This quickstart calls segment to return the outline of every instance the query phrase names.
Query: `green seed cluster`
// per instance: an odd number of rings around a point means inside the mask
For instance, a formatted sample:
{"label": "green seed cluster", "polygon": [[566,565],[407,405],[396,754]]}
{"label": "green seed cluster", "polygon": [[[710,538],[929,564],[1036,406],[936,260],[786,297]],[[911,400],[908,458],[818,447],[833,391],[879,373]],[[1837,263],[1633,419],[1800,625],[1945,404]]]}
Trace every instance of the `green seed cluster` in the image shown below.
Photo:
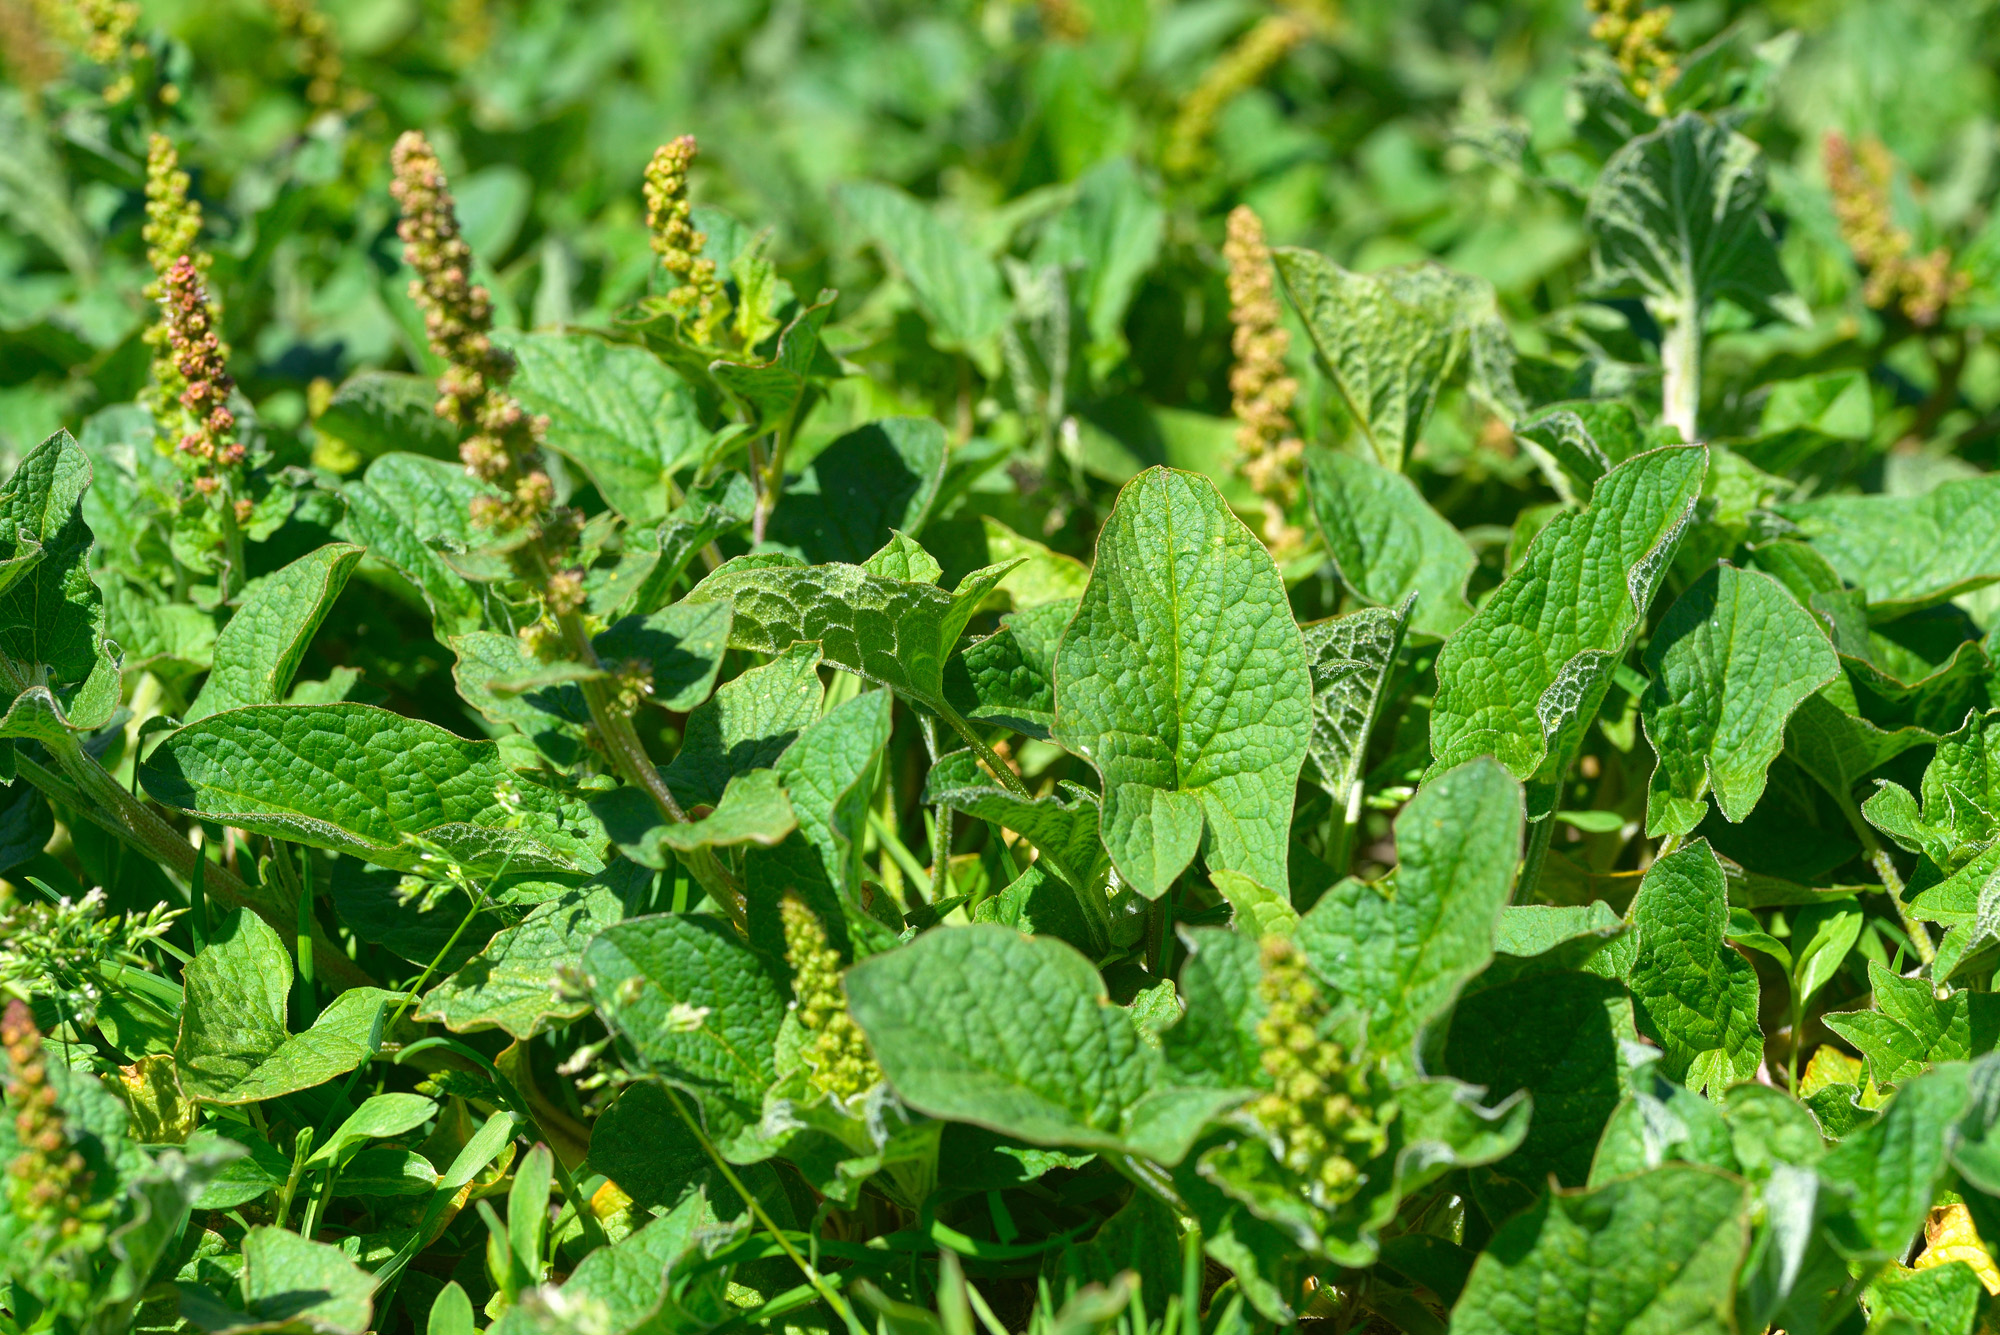
{"label": "green seed cluster", "polygon": [[1182,103],[1170,130],[1162,162],[1169,175],[1182,177],[1194,175],[1207,161],[1211,133],[1220,111],[1239,95],[1259,83],[1293,49],[1311,35],[1308,21],[1291,13],[1265,17],[1205,71],[1197,86]]}
{"label": "green seed cluster", "polygon": [[1605,47],[1617,65],[1630,91],[1658,115],[1664,112],[1664,94],[1679,77],[1678,53],[1666,31],[1674,12],[1671,6],[1646,7],[1644,0],[1587,0],[1587,8],[1596,16],[1591,27],[1591,37]]}
{"label": "green seed cluster", "polygon": [[780,906],[788,961],[793,969],[793,987],[800,1024],[814,1037],[806,1057],[815,1087],[842,1099],[852,1098],[879,1084],[883,1077],[867,1048],[866,1041],[847,1008],[840,982],[840,960],[814,913],[796,896],[788,896]]}
{"label": "green seed cluster", "polygon": [[1250,1105],[1250,1112],[1276,1143],[1283,1167],[1305,1179],[1322,1203],[1335,1204],[1350,1197],[1360,1185],[1359,1165],[1386,1150],[1386,1117],[1377,1116],[1380,1093],[1372,1087],[1367,1067],[1347,1062],[1341,1046],[1322,1040],[1319,1030],[1328,1009],[1301,956],[1289,940],[1272,936],[1263,940],[1260,994],[1268,1009],[1256,1028],[1263,1068],[1273,1081],[1273,1090]]}
{"label": "green seed cluster", "polygon": [[692,324],[696,342],[712,345],[731,307],[713,260],[701,256],[707,237],[692,226],[688,175],[699,148],[693,135],[683,135],[657,149],[646,169],[643,188],[652,248],[659,256],[663,268],[681,282],[667,297],[676,317]]}

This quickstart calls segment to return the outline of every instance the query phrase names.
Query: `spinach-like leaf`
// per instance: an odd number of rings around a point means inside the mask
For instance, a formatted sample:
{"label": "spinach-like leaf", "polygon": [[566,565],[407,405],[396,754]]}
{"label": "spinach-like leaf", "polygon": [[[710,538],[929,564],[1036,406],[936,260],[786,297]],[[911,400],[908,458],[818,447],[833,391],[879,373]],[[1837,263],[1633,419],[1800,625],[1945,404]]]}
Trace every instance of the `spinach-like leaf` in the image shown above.
{"label": "spinach-like leaf", "polygon": [[93,474],[89,461],[66,431],[58,431],[24,457],[0,493],[0,615],[0,679],[11,702],[30,687],[42,702],[19,701],[0,725],[7,735],[30,735],[44,727],[90,731],[104,725],[118,704],[119,682],[115,648],[106,638],[106,612],[88,565],[93,538],[80,506]]}
{"label": "spinach-like leaf", "polygon": [[1419,634],[1441,639],[1452,633],[1472,614],[1464,589],[1478,559],[1457,529],[1435,512],[1408,477],[1350,455],[1317,448],[1308,454],[1307,482],[1315,516],[1340,577],[1358,596],[1376,605],[1393,606],[1417,600],[1411,627]]}
{"label": "spinach-like leaf", "polygon": [[1775,507],[1847,582],[1862,588],[1873,620],[1886,621],[1935,605],[2000,580],[2000,475],[1950,480],[1918,496],[1831,496]]}
{"label": "spinach-like leaf", "polygon": [[282,703],[312,639],[365,552],[352,544],[328,544],[247,587],[240,607],[216,639],[212,671],[184,718],[191,723],[226,708]]}
{"label": "spinach-like leaf", "polygon": [[1207,859],[1212,869],[1241,871],[1267,886],[1287,885],[1287,839],[1295,785],[1311,734],[1311,684],[1303,639],[1291,615],[1282,579],[1267,553],[1204,477],[1156,467],[1127,483],[1100,536],[1092,579],[1057,653],[1055,739],[1093,764],[1103,778],[1103,839],[1122,878],[1150,899],[1165,893],[1207,837]]}
{"label": "spinach-like leaf", "polygon": [[1672,447],[1638,455],[1602,478],[1587,509],[1555,517],[1534,539],[1520,565],[1442,649],[1436,665],[1439,685],[1431,722],[1434,772],[1490,752],[1527,785],[1529,818],[1544,819],[1554,807],[1556,792],[1641,622],[1694,508],[1706,466],[1705,449]]}
{"label": "spinach-like leaf", "polygon": [[1689,834],[1705,815],[1704,798],[1712,788],[1718,809],[1732,822],[1742,822],[1761,798],[1770,764],[1782,750],[1785,726],[1799,703],[1836,678],[1841,668],[1828,641],[1809,613],[1772,577],[1724,564],[1714,568],[1673,604],[1661,621],[1644,656],[1651,680],[1641,702],[1647,737],[1658,758],[1648,794],[1648,836]]}
{"label": "spinach-like leaf", "polygon": [[1669,1077],[1698,1092],[1711,1086],[1718,1090],[1754,1075],[1762,1061],[1764,1042],[1758,1023],[1758,982],[1751,962],[1727,943],[1727,885],[1721,868],[1705,840],[1697,840],[1652,863],[1631,906],[1638,954],[1627,976],[1641,1030],[1660,1043],[1666,1054],[1661,1065]]}
{"label": "spinach-like leaf", "polygon": [[767,542],[816,562],[863,562],[888,539],[892,530],[920,537],[942,485],[950,452],[943,426],[928,418],[893,417],[863,425],[841,436],[815,457],[798,482],[788,486],[767,527]]}

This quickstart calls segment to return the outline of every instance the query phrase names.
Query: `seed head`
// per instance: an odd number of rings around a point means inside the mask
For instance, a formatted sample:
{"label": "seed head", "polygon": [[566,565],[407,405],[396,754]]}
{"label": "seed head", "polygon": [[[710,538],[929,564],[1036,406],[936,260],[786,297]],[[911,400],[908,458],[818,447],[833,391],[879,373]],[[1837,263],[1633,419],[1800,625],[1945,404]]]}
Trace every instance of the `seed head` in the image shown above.
{"label": "seed head", "polygon": [[1666,31],[1675,11],[1668,5],[1648,8],[1643,0],[1586,0],[1587,8],[1595,17],[1590,35],[1606,49],[1616,63],[1630,91],[1656,115],[1665,114],[1664,94],[1680,76],[1677,49]]}
{"label": "seed head", "polygon": [[1192,176],[1207,161],[1210,135],[1220,111],[1239,95],[1259,83],[1293,49],[1309,37],[1312,25],[1300,14],[1284,13],[1264,17],[1210,67],[1178,109],[1161,162],[1169,176]]}
{"label": "seed head", "polygon": [[865,1039],[848,1010],[840,983],[840,960],[815,914],[797,896],[787,895],[780,905],[787,960],[793,968],[793,987],[800,1024],[814,1037],[806,1058],[811,1071],[812,1084],[841,1099],[851,1099],[881,1082],[882,1075],[868,1050]]}
{"label": "seed head", "polygon": [[688,175],[699,150],[693,135],[685,135],[657,148],[645,172],[643,188],[652,247],[660,257],[663,268],[681,282],[667,297],[677,318],[692,325],[697,343],[712,344],[731,307],[713,260],[700,257],[707,237],[692,227]]}
{"label": "seed head", "polygon": [[1890,192],[1896,169],[1895,159],[1880,141],[1868,138],[1857,147],[1838,132],[1828,132],[1823,143],[1823,156],[1840,232],[1865,275],[1863,298],[1871,308],[1897,310],[1921,329],[1934,325],[1950,302],[1970,288],[1970,275],[1952,268],[1952,254],[1942,245],[1923,255],[1913,257],[1914,241],[1909,232],[1895,224]]}
{"label": "seed head", "polygon": [[1224,249],[1231,305],[1233,364],[1230,378],[1233,411],[1238,420],[1236,468],[1264,500],[1266,541],[1279,550],[1295,546],[1304,536],[1284,518],[1298,498],[1304,451],[1289,414],[1299,388],[1285,366],[1290,337],[1282,325],[1275,293],[1271,257],[1260,218],[1249,206],[1239,206],[1229,215]]}

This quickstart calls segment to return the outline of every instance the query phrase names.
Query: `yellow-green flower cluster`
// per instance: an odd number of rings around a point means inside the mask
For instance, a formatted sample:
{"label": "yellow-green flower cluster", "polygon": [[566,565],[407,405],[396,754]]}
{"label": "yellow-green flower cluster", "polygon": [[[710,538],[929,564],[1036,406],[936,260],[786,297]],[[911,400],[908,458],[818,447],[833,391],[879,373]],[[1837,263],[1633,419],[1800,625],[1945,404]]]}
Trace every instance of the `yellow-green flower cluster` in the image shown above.
{"label": "yellow-green flower cluster", "polygon": [[1875,309],[1897,308],[1917,327],[1934,326],[1948,304],[1969,287],[1969,275],[1953,270],[1950,250],[1942,245],[1921,256],[1913,256],[1914,238],[1894,221],[1890,193],[1895,171],[1895,159],[1880,141],[1868,138],[1857,147],[1837,131],[1826,134],[1822,151],[1841,235],[1866,274],[1862,296]]}
{"label": "yellow-green flower cluster", "polygon": [[[95,1245],[97,1229],[91,1227],[89,1196],[91,1178],[82,1156],[69,1139],[46,1068],[41,1036],[25,1003],[10,999],[0,1020],[0,1048],[4,1048],[7,1064],[5,1095],[21,1151],[7,1167],[9,1202],[13,1215],[28,1226],[30,1244],[41,1259],[61,1251],[86,1249]],[[29,1258],[9,1257],[18,1266]]]}
{"label": "yellow-green flower cluster", "polygon": [[0,0],[0,64],[12,81],[32,98],[60,72],[60,57],[50,44],[42,21],[32,0]]}
{"label": "yellow-green flower cluster", "polygon": [[129,99],[137,87],[132,61],[145,54],[144,47],[132,40],[140,15],[139,5],[133,0],[38,0],[42,21],[50,30],[63,33],[87,61],[105,70],[110,77],[102,93],[105,102],[115,106]]}
{"label": "yellow-green flower cluster", "polygon": [[1286,13],[1264,17],[1205,72],[1195,88],[1183,102],[1170,129],[1161,164],[1171,176],[1192,176],[1206,161],[1210,135],[1219,112],[1237,96],[1260,82],[1289,52],[1310,36],[1311,24],[1298,14]]}
{"label": "yellow-green flower cluster", "polygon": [[[437,415],[467,432],[459,451],[469,473],[500,488],[505,498],[482,497],[474,502],[473,518],[483,526],[507,532],[547,522],[554,489],[539,459],[545,422],[525,412],[504,387],[516,370],[513,357],[491,341],[492,307],[488,292],[470,281],[473,256],[461,233],[448,183],[437,157],[422,134],[410,130],[394,145],[392,192],[402,212],[398,232],[405,245],[405,259],[417,275],[410,285],[410,296],[424,312],[429,344],[449,365],[439,381]],[[574,608],[551,606],[559,614]]]}
{"label": "yellow-green flower cluster", "polygon": [[652,247],[660,257],[663,268],[681,282],[667,297],[671,308],[683,322],[691,322],[696,342],[712,345],[731,307],[713,260],[701,256],[707,237],[692,226],[688,176],[699,150],[694,135],[684,135],[658,148],[646,169],[643,188]]}
{"label": "yellow-green flower cluster", "polygon": [[1276,549],[1294,546],[1302,535],[1284,519],[1298,497],[1304,452],[1289,414],[1298,389],[1285,364],[1290,338],[1280,322],[1270,252],[1260,218],[1249,206],[1239,206],[1228,216],[1224,255],[1228,268],[1234,362],[1230,378],[1233,411],[1238,421],[1236,468],[1264,500],[1266,540]]}
{"label": "yellow-green flower cluster", "polygon": [[1646,7],[1644,0],[1586,0],[1589,11],[1596,16],[1591,27],[1591,37],[1605,47],[1617,65],[1630,91],[1656,114],[1663,114],[1665,93],[1679,77],[1678,52],[1666,32],[1674,12],[1671,6]]}
{"label": "yellow-green flower cluster", "polygon": [[306,95],[308,103],[315,111],[337,109],[342,100],[341,83],[344,67],[336,36],[328,19],[313,0],[272,0],[273,11],[282,32],[296,44],[299,67],[308,80]]}
{"label": "yellow-green flower cluster", "polygon": [[1341,1046],[1324,1040],[1319,1030],[1328,1010],[1298,951],[1288,939],[1273,936],[1263,940],[1259,990],[1268,1010],[1256,1027],[1263,1068],[1273,1081],[1273,1089],[1250,1105],[1249,1111],[1275,1144],[1281,1165],[1307,1181],[1317,1203],[1327,1207],[1349,1198],[1360,1185],[1359,1165],[1384,1152],[1388,1140],[1383,1120],[1377,1113],[1380,1092],[1372,1088],[1368,1068],[1348,1062]]}
{"label": "yellow-green flower cluster", "polygon": [[799,1023],[813,1038],[805,1056],[815,1088],[845,1100],[866,1092],[883,1078],[867,1047],[866,1040],[847,1009],[840,981],[840,960],[813,911],[795,896],[787,896],[780,907],[788,962],[793,970],[793,987]]}

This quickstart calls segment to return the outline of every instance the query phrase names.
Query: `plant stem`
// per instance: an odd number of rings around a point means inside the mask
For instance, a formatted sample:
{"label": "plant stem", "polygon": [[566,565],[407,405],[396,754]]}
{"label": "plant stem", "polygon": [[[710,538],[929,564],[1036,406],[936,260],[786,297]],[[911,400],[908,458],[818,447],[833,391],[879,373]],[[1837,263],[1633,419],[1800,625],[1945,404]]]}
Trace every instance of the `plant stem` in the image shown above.
{"label": "plant stem", "polygon": [[1701,335],[1698,310],[1690,309],[1666,324],[1661,343],[1663,414],[1665,423],[1678,429],[1684,442],[1698,441],[1697,427],[1701,390]]}
{"label": "plant stem", "polygon": [[1923,965],[1927,967],[1936,960],[1936,948],[1925,926],[1912,916],[1904,900],[1905,885],[1889,854],[1847,794],[1830,789],[1861,844],[1868,861],[1876,871],[1886,893],[1895,907],[1900,924]]}
{"label": "plant stem", "polygon": [[[65,772],[60,776],[17,752],[18,773],[46,794],[163,865],[178,876],[192,880],[197,860],[205,856],[122,786],[85,751],[75,737],[49,747]],[[257,895],[225,866],[205,866],[204,902],[209,894],[227,906],[251,909],[282,936],[296,929],[296,915]],[[340,990],[372,984],[373,980],[338,947],[314,927],[313,952],[321,978]]]}
{"label": "plant stem", "polygon": [[1554,811],[1544,818],[1530,823],[1521,871],[1516,885],[1513,902],[1519,904],[1532,902],[1532,897],[1537,887],[1549,847],[1555,822]]}
{"label": "plant stem", "polygon": [[969,723],[950,706],[942,701],[936,701],[935,707],[940,716],[964,739],[980,760],[1009,791],[1022,798],[1032,800],[1032,795],[1019,777],[976,732]]}

